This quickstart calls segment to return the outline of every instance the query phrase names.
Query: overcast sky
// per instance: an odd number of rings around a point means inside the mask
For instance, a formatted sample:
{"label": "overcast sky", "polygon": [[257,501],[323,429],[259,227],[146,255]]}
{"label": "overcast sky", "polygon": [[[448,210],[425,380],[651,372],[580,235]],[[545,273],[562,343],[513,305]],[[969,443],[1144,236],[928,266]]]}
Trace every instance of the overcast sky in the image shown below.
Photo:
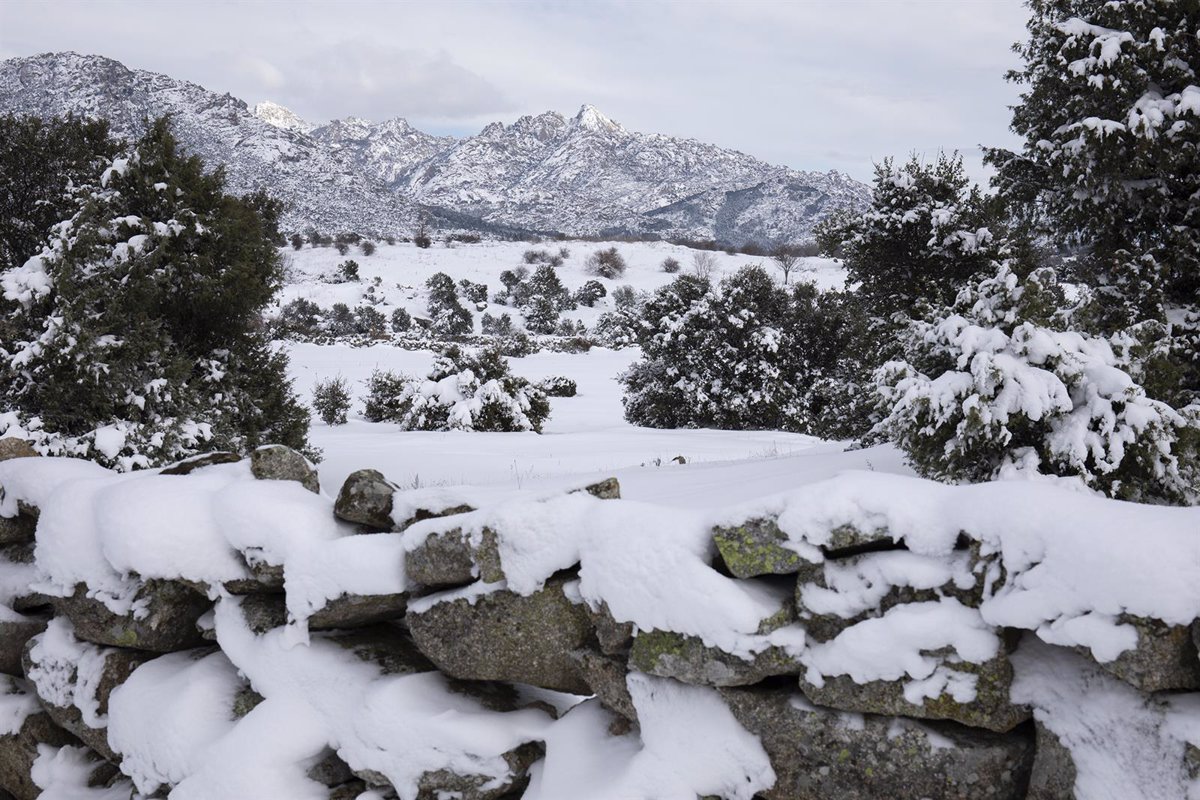
{"label": "overcast sky", "polygon": [[0,0],[0,58],[66,49],[109,56],[131,67],[161,72],[254,102],[271,98],[313,122],[353,115],[375,120],[399,116],[432,133],[472,134],[489,122],[554,109],[571,116],[586,102],[633,130],[697,138],[800,169],[835,169],[869,180],[873,163],[886,156],[958,148],[978,173],[978,145],[1013,144],[1007,125],[1017,90],[1002,79],[1017,62],[1009,47],[1022,37],[1026,11],[1018,0],[815,0],[732,2],[625,0],[495,2],[138,2],[134,0]]}

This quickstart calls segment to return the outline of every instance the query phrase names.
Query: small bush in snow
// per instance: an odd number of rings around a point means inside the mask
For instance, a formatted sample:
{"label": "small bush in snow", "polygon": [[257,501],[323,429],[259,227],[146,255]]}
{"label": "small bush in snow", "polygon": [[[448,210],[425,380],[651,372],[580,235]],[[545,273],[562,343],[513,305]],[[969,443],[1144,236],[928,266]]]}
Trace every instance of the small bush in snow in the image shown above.
{"label": "small bush in snow", "polygon": [[349,336],[358,332],[353,313],[346,303],[335,303],[330,309],[325,321],[325,327],[328,333],[334,336]]}
{"label": "small bush in snow", "polygon": [[351,400],[347,381],[342,376],[317,382],[313,390],[313,406],[319,417],[328,425],[340,425],[346,423]]}
{"label": "small bush in snow", "polygon": [[1125,369],[1123,359],[1108,340],[1069,330],[1065,298],[1052,269],[1038,269],[1022,280],[1005,266],[965,288],[952,308],[928,321],[913,323],[905,345],[906,360],[887,363],[877,372],[878,388],[887,416],[882,425],[922,475],[946,481],[985,481],[1014,470],[1074,478],[1113,497],[1145,502],[1200,503],[1200,407],[1179,411],[1150,397]]}
{"label": "small bush in snow", "polygon": [[693,253],[692,258],[692,270],[694,277],[704,280],[711,280],[716,270],[718,260],[714,253],[707,251],[698,251]]}
{"label": "small bush in snow", "polygon": [[428,249],[432,244],[432,238],[429,232],[427,220],[423,216],[419,222],[417,230],[414,233],[412,240],[416,247],[424,249]]}
{"label": "small bush in snow", "polygon": [[315,303],[304,298],[297,298],[283,307],[276,323],[277,332],[282,336],[312,336],[319,333],[322,314],[321,308]]}
{"label": "small bush in snow", "polygon": [[337,241],[334,246],[337,252],[341,255],[346,255],[349,251],[349,244],[343,241]]}
{"label": "small bush in snow", "polygon": [[661,268],[664,273],[675,274],[679,272],[681,268],[681,263],[676,259],[672,257],[666,257],[661,264]]}
{"label": "small bush in snow", "polygon": [[577,393],[577,385],[575,381],[564,376],[552,376],[539,382],[538,386],[544,391],[547,396],[554,397],[574,397]]}
{"label": "small bush in snow", "polygon": [[372,256],[376,250],[376,246],[374,242],[368,240],[364,240],[359,245],[360,249],[364,256]]}
{"label": "small bush in snow", "polygon": [[391,328],[394,333],[403,333],[408,331],[412,326],[412,319],[408,312],[402,308],[396,308],[391,315]]}
{"label": "small bush in snow", "polygon": [[589,280],[582,285],[574,294],[574,299],[577,304],[587,307],[594,307],[599,300],[607,296],[607,289],[599,281]]}
{"label": "small bush in snow", "polygon": [[524,308],[525,326],[528,331],[535,334],[548,335],[554,333],[559,321],[558,312],[551,300],[544,296],[539,295],[532,298]]}
{"label": "small bush in snow", "polygon": [[383,313],[369,305],[360,305],[354,309],[354,324],[356,333],[377,337],[383,336],[386,330],[387,320]]}
{"label": "small bush in snow", "polygon": [[606,249],[594,251],[587,259],[585,263],[585,269],[591,274],[608,279],[615,279],[623,276],[626,270],[626,263],[615,246]]}
{"label": "small bush in snow", "polygon": [[459,285],[462,294],[469,302],[477,304],[482,303],[486,303],[488,299],[488,288],[486,284],[473,282],[465,278],[460,280]]}
{"label": "small bush in snow", "polygon": [[290,243],[293,249],[298,251],[304,247],[304,238],[298,233],[294,233],[290,238]]}
{"label": "small bush in snow", "polygon": [[452,346],[443,351],[424,380],[381,373],[373,375],[367,398],[368,418],[395,422],[406,430],[455,430],[503,432],[540,431],[550,409],[544,392],[523,379],[512,375],[504,357],[492,348],[473,353]]}
{"label": "small bush in snow", "polygon": [[359,266],[355,260],[347,260],[338,266],[338,272],[339,276],[343,282],[358,282],[360,279],[359,270]]}
{"label": "small bush in snow", "polygon": [[507,313],[503,313],[498,318],[486,313],[481,316],[481,331],[484,335],[499,336],[507,336],[512,334],[515,330],[511,316]]}

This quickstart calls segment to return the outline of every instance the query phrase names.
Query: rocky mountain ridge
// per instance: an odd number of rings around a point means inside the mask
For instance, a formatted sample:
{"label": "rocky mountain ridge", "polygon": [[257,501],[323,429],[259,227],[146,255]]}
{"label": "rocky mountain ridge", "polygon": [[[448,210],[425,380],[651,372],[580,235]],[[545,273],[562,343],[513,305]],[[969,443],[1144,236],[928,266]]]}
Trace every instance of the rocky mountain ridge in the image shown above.
{"label": "rocky mountain ridge", "polygon": [[128,68],[108,58],[66,52],[0,61],[0,112],[106,117],[120,137],[136,136],[150,118],[170,113],[181,143],[211,164],[226,164],[231,190],[242,192],[266,188],[290,204],[283,223],[290,229],[353,230],[369,235],[404,234],[412,229],[422,207],[444,226],[588,236],[645,236],[674,239],[714,239],[731,244],[795,242],[809,238],[814,224],[833,208],[866,206],[868,187],[838,172],[805,172],[769,165],[749,155],[693,140],[630,131],[587,104],[572,119],[553,111],[486,126],[478,135],[460,138],[427,134],[400,118],[374,123],[353,117],[314,125],[273,101],[250,108],[243,100],[160,74]]}

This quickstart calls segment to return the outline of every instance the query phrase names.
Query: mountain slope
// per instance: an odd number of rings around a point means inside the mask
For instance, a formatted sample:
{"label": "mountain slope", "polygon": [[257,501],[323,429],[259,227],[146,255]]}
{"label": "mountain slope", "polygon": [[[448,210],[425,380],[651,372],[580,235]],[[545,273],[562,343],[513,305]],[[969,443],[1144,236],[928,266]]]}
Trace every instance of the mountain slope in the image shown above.
{"label": "mountain slope", "polygon": [[59,53],[0,61],[0,113],[79,114],[109,118],[117,135],[135,137],[149,118],[170,113],[182,144],[213,165],[226,164],[231,189],[241,193],[265,187],[290,205],[283,224],[291,231],[313,226],[325,232],[354,231],[369,235],[405,234],[414,227],[419,205],[428,208],[442,227],[590,235],[712,239],[731,244],[796,242],[810,237],[815,223],[839,206],[866,207],[869,188],[837,172],[804,172],[773,166],[748,155],[690,139],[632,132],[586,104],[570,120],[555,111],[521,118],[510,125],[493,122],[476,135],[459,139],[429,135],[396,118],[378,124],[350,117],[318,126],[269,101],[250,109],[242,100],[159,74],[127,68],[106,57]]}
{"label": "mountain slope", "polygon": [[417,214],[411,202],[365,177],[354,161],[298,130],[278,127],[255,116],[242,100],[159,74],[127,68],[109,58],[58,52],[0,62],[0,113],[75,114],[107,118],[118,137],[136,137],[151,118],[170,113],[176,135],[187,150],[201,156],[208,165],[226,164],[230,191],[243,193],[265,188],[290,205],[282,223],[288,228],[299,229],[312,224],[323,231],[357,230],[368,235],[410,230]]}

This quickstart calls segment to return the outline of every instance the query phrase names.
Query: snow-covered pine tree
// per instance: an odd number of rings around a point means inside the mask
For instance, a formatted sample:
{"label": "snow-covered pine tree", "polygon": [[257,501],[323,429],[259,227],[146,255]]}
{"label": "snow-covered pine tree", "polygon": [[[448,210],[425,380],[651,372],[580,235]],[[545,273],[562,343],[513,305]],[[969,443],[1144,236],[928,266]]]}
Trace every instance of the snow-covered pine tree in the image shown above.
{"label": "snow-covered pine tree", "polygon": [[459,302],[455,283],[449,275],[439,272],[431,276],[426,283],[428,291],[427,309],[431,319],[431,330],[437,334],[450,337],[462,336],[470,333],[473,326],[472,314]]}
{"label": "snow-covered pine tree", "polygon": [[282,278],[276,245],[278,206],[261,194],[240,198],[225,194],[221,169],[206,173],[200,159],[180,154],[166,120],[157,120],[136,146],[77,192],[77,209],[71,218],[55,226],[44,251],[0,276],[0,289],[12,309],[0,349],[0,434],[25,436],[45,453],[86,456],[123,470],[151,466],[210,449],[244,450],[270,441],[305,448],[309,414],[296,401],[286,376],[286,356],[271,348],[260,316]]}
{"label": "snow-covered pine tree", "polygon": [[1200,13],[1195,3],[1154,0],[1030,0],[1029,39],[1017,46],[1025,65],[1008,76],[1023,87],[1021,102],[1014,108],[1012,128],[1025,139],[1021,153],[991,150],[987,158],[998,167],[997,186],[1012,206],[1036,209],[1035,221],[1058,243],[1074,245],[1080,251],[1070,277],[1092,287],[1093,308],[1083,320],[1100,334],[1133,327],[1159,361],[1147,369],[1170,374],[1154,381],[1156,395],[1179,406],[1200,396],[1200,317],[1195,313],[1200,300],[1200,162],[1200,39],[1195,32]]}
{"label": "snow-covered pine tree", "polygon": [[1015,471],[1071,478],[1114,497],[1145,502],[1200,503],[1200,408],[1181,411],[1150,397],[1127,370],[1128,358],[1107,339],[1076,331],[1074,312],[1052,268],[1035,269],[1022,278],[1008,263],[963,289],[954,305],[910,327],[904,339],[905,359],[885,364],[877,373],[879,397],[887,418],[880,424],[923,476],[946,481],[985,481]]}

